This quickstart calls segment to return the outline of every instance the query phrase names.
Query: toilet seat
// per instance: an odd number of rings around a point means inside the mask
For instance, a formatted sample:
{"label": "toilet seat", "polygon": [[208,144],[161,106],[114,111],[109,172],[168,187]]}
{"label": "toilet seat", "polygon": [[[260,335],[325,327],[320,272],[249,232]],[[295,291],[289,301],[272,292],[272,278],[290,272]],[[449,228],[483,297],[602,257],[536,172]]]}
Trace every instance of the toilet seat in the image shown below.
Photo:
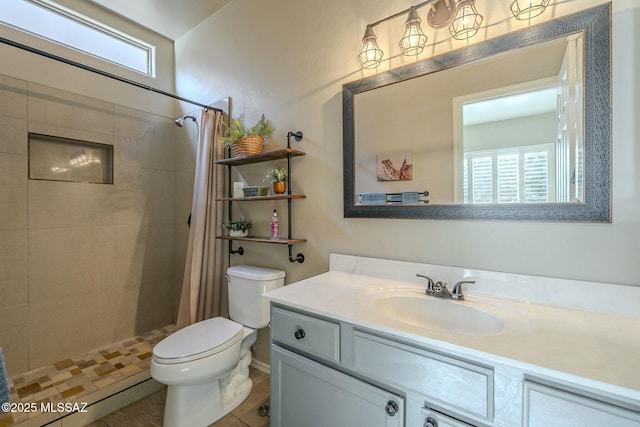
{"label": "toilet seat", "polygon": [[201,321],[181,329],[170,335],[155,346],[153,350],[153,361],[162,364],[176,364],[204,358],[221,352],[242,340],[244,334],[243,325],[222,317],[217,317]]}

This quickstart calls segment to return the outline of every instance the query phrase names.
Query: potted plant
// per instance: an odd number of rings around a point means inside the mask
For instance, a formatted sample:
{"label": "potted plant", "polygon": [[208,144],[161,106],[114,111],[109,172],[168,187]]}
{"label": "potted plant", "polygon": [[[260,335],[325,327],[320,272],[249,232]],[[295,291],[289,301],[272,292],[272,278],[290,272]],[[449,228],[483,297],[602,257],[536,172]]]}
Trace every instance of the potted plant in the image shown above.
{"label": "potted plant", "polygon": [[275,131],[272,124],[263,113],[261,117],[251,128],[245,125],[244,114],[239,117],[233,118],[230,125],[226,127],[224,135],[221,139],[225,147],[230,147],[232,157],[251,155],[261,153],[263,144],[265,139]]}
{"label": "potted plant", "polygon": [[286,189],[286,181],[288,177],[288,174],[286,169],[282,167],[272,168],[274,169],[269,170],[264,180],[273,184],[274,193],[279,194],[283,194]]}
{"label": "potted plant", "polygon": [[230,237],[245,237],[248,235],[248,231],[251,227],[251,223],[243,219],[239,220],[233,221],[223,224],[223,227],[228,230]]}

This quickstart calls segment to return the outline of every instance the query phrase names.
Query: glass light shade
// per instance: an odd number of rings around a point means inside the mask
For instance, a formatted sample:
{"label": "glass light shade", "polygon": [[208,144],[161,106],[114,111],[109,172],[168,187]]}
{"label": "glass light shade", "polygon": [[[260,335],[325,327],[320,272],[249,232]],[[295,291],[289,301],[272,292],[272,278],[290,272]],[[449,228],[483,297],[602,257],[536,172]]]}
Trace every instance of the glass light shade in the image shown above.
{"label": "glass light shade", "polygon": [[535,17],[541,14],[545,11],[547,7],[551,0],[514,0],[511,4],[510,8],[512,13],[516,19],[521,20],[527,20]]}
{"label": "glass light shade", "polygon": [[404,55],[416,55],[422,52],[427,41],[427,36],[422,31],[420,25],[421,21],[414,6],[410,8],[409,14],[405,23],[406,28],[404,34],[399,43],[400,49]]}
{"label": "glass light shade", "polygon": [[457,15],[450,25],[449,30],[453,38],[459,40],[468,39],[476,35],[483,21],[483,16],[478,13],[475,7],[474,0],[463,0],[458,3],[458,10]]}
{"label": "glass light shade", "polygon": [[369,69],[378,67],[384,55],[382,50],[378,47],[375,35],[371,26],[367,26],[363,40],[362,38],[363,46],[358,56],[358,60],[363,68]]}

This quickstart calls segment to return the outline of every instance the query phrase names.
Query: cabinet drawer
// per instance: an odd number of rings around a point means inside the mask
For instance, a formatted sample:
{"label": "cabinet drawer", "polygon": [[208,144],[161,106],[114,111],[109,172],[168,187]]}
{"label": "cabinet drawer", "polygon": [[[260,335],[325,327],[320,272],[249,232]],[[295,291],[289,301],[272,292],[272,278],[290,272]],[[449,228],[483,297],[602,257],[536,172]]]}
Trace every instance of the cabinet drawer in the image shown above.
{"label": "cabinet drawer", "polygon": [[358,331],[353,332],[353,370],[366,376],[402,390],[410,391],[419,395],[427,401],[449,411],[480,421],[491,421],[493,417],[493,370],[488,368],[413,347]]}
{"label": "cabinet drawer", "polygon": [[596,426],[640,427],[640,413],[598,400],[548,386],[528,381],[524,381],[524,427],[573,427]]}
{"label": "cabinet drawer", "polygon": [[435,411],[426,408],[422,410],[422,423],[424,427],[474,427],[471,425],[463,422],[449,417]]}
{"label": "cabinet drawer", "polygon": [[339,341],[340,337],[340,329],[339,324],[298,313],[286,310],[276,307],[272,307],[271,314],[271,335],[272,341],[280,343],[332,362],[339,363],[340,361]]}

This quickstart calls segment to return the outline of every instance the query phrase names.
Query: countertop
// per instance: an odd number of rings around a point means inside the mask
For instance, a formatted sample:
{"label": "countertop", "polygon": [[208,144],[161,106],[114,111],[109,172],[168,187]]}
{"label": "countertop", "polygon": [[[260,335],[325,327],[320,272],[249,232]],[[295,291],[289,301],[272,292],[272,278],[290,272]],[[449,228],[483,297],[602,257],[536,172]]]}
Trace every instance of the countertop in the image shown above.
{"label": "countertop", "polygon": [[[467,292],[469,301],[479,300],[490,301],[518,312],[528,320],[528,327],[488,336],[458,334],[411,325],[380,314],[373,306],[363,301],[363,295],[374,292],[376,288],[413,287],[419,292],[424,292],[425,285],[344,271],[330,271],[269,292],[264,295],[273,302],[325,316],[392,335],[442,351],[481,362],[509,366],[594,388],[640,404],[640,318],[554,306]],[[466,304],[467,300],[453,303]]]}

